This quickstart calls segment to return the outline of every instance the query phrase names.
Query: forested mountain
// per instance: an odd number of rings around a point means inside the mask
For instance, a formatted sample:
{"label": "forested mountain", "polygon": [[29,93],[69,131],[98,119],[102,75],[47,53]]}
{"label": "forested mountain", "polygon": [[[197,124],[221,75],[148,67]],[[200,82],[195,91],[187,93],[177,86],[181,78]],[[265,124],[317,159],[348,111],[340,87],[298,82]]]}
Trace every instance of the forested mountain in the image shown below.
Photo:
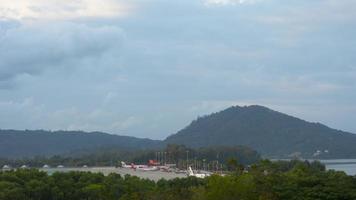
{"label": "forested mountain", "polygon": [[249,147],[256,150],[264,156],[272,158],[290,157],[299,156],[306,158],[356,158],[356,135],[354,134],[332,129],[319,123],[312,123],[260,106],[247,106],[243,107],[235,106],[219,112],[206,116],[200,117],[184,129],[162,141],[114,135],[98,132],[93,132],[89,133],[78,131],[59,131],[53,132],[40,130],[36,131],[28,131],[0,130],[0,157],[16,158],[21,157],[29,157],[37,155],[49,156],[53,155],[93,151],[97,148],[108,147],[115,147],[115,149],[130,150],[150,149],[161,148],[168,144],[183,144],[193,148],[200,147],[207,147],[228,146],[232,147],[241,145]]}
{"label": "forested mountain", "polygon": [[243,107],[235,106],[222,111],[207,116],[201,117],[194,121],[188,126],[177,133],[168,137],[164,143],[184,144],[193,147],[200,147],[222,145],[243,145],[248,146],[258,151],[263,155],[269,157],[284,157],[301,156],[305,158],[356,158],[356,135],[354,134],[332,129],[319,123],[312,123],[260,106],[247,106]]}
{"label": "forested mountain", "polygon": [[0,157],[29,157],[37,155],[47,156],[59,154],[64,154],[85,149],[93,149],[103,147],[117,147],[126,150],[131,150],[151,148],[157,147],[161,142],[148,139],[141,139],[132,137],[112,135],[107,133],[95,132],[88,133],[79,131],[59,131],[53,132],[40,130],[32,131],[0,130]]}

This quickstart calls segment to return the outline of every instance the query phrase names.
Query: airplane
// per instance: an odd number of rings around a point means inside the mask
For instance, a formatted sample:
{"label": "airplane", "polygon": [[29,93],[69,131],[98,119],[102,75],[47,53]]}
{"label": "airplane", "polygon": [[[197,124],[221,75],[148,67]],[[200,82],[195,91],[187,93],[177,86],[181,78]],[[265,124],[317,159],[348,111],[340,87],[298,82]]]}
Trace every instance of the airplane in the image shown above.
{"label": "airplane", "polygon": [[142,165],[136,165],[132,163],[130,164],[132,165],[127,165],[125,162],[121,161],[121,166],[124,168],[137,170],[144,171],[155,171],[159,170],[159,168],[154,166]]}
{"label": "airplane", "polygon": [[133,167],[131,163],[131,165],[127,165],[125,162],[121,161],[121,167],[124,168],[132,169]]}
{"label": "airplane", "polygon": [[142,167],[136,168],[137,170],[146,171],[155,171],[159,170],[159,168],[154,166],[148,166],[146,167]]}
{"label": "airplane", "polygon": [[136,165],[132,163],[129,165],[128,166],[125,162],[121,161],[121,167],[130,169],[134,169],[138,168],[147,167],[147,165]]}
{"label": "airplane", "polygon": [[210,174],[206,173],[194,173],[194,172],[190,166],[188,169],[188,176],[194,176],[198,178],[204,178],[210,176]]}
{"label": "airplane", "polygon": [[155,160],[149,160],[149,161],[148,165],[151,166],[153,166],[157,168],[157,170],[160,170],[166,172],[170,172],[172,171],[172,167],[174,167],[177,165],[173,164],[165,164],[163,165],[159,162]]}
{"label": "airplane", "polygon": [[159,169],[160,170],[164,172],[170,172],[172,169],[168,166],[157,166]]}

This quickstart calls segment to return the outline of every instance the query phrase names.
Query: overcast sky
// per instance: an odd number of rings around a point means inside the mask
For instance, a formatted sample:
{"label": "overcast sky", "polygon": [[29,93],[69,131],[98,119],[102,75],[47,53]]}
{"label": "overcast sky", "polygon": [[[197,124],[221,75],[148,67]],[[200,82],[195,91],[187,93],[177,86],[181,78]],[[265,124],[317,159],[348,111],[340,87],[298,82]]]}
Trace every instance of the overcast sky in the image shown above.
{"label": "overcast sky", "polygon": [[356,133],[356,0],[182,0],[176,1],[164,0],[0,0],[0,129],[31,129],[103,131],[115,134],[162,139],[184,127],[197,117],[235,105],[245,105],[258,104],[311,121],[320,122],[332,127]]}

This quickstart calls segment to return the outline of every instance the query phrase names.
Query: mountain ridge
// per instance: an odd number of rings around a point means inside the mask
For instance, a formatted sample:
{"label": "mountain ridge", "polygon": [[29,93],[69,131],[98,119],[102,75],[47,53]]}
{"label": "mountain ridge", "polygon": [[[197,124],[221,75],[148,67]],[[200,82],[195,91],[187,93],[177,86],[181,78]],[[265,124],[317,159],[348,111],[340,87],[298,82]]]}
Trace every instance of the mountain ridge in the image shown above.
{"label": "mountain ridge", "polygon": [[0,157],[21,157],[44,156],[50,156],[60,154],[65,154],[84,149],[91,149],[111,146],[121,148],[127,150],[132,150],[150,148],[155,148],[160,145],[161,141],[144,138],[139,138],[128,136],[122,136],[99,132],[69,131],[55,131],[33,130],[27,130],[23,131],[15,130],[0,130]]}
{"label": "mountain ridge", "polygon": [[200,117],[193,121],[187,126],[163,140],[154,140],[146,138],[139,138],[128,136],[122,136],[99,132],[26,130],[22,131],[16,130],[0,130],[0,157],[16,157],[49,156],[57,154],[63,154],[81,150],[105,147],[117,147],[126,150],[138,150],[154,148],[160,148],[168,144],[181,144],[191,147],[228,146],[246,146],[255,149],[264,156],[270,158],[282,158],[298,156],[306,158],[356,158],[356,134],[334,129],[317,122],[311,122],[258,105],[250,106],[233,106],[221,111]]}
{"label": "mountain ridge", "polygon": [[269,109],[269,108],[257,105],[243,107],[235,106],[226,109],[222,111],[213,113],[197,119],[193,121],[186,127],[176,133],[166,138],[165,143],[176,143],[194,147],[207,146],[219,144],[220,145],[245,145],[255,149],[264,155],[270,157],[286,157],[299,154],[308,158],[317,157],[313,154],[320,152],[318,156],[327,158],[338,157],[348,158],[351,157],[356,157],[356,148],[350,146],[356,146],[356,135],[354,134],[334,129],[320,123],[306,121],[293,116]]}

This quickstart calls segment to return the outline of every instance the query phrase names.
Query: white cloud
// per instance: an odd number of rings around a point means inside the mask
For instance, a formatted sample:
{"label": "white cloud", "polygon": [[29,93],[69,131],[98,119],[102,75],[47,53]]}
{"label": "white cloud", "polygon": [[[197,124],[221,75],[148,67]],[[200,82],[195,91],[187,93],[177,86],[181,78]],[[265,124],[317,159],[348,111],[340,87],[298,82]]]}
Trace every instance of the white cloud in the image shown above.
{"label": "white cloud", "polygon": [[233,5],[250,4],[254,4],[262,0],[205,0],[205,5]]}
{"label": "white cloud", "polygon": [[111,133],[118,133],[122,135],[129,129],[140,124],[141,122],[140,118],[133,116],[125,116],[124,114],[120,115],[113,110],[101,108],[97,108],[85,111],[75,106],[51,110],[48,106],[41,104],[32,97],[27,97],[22,100],[16,101],[11,100],[5,101],[0,101],[0,122],[1,126],[0,129],[11,129],[15,127],[18,129],[35,129],[58,130],[73,130],[96,131],[103,131]]}
{"label": "white cloud", "polygon": [[114,101],[117,96],[118,96],[117,93],[113,92],[108,92],[103,101],[103,104],[104,106],[109,104],[113,101]]}
{"label": "white cloud", "polygon": [[111,128],[114,130],[127,130],[127,129],[137,125],[142,121],[136,117],[132,116],[128,117],[129,118],[122,120],[124,121],[117,121],[111,124]]}
{"label": "white cloud", "polygon": [[[27,97],[22,100],[16,101],[11,100],[5,101],[0,101],[0,122],[1,126],[0,128],[5,129],[7,128],[10,129],[14,127],[25,129],[28,127],[32,128],[34,124],[37,124],[40,120],[44,110],[44,105],[36,104],[33,97]],[[21,123],[20,127],[18,126],[20,121]]]}
{"label": "white cloud", "polygon": [[79,18],[86,17],[115,17],[127,15],[131,10],[132,6],[126,3],[114,0],[46,0],[0,0],[0,18],[8,18],[21,20],[25,19],[46,20],[58,20]]}

